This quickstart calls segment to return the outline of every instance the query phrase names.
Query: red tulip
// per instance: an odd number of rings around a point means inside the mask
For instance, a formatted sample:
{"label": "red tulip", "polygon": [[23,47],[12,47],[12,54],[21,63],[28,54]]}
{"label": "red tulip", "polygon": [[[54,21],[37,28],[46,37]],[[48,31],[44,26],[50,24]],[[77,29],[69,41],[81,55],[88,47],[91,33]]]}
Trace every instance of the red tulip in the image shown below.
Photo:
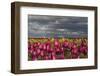
{"label": "red tulip", "polygon": [[64,59],[64,55],[63,54],[60,58],[60,59]]}
{"label": "red tulip", "polygon": [[34,56],[32,56],[32,60],[36,60],[38,59]]}
{"label": "red tulip", "polygon": [[68,43],[69,42],[65,41],[64,40],[63,47],[67,48],[68,47]]}
{"label": "red tulip", "polygon": [[33,49],[31,47],[31,43],[28,43],[28,50],[29,50]]}
{"label": "red tulip", "polygon": [[52,48],[51,47],[49,51],[52,52],[55,50]]}
{"label": "red tulip", "polygon": [[85,54],[86,52],[87,54],[87,50],[88,50],[86,46],[81,47],[83,46],[80,47],[80,52]]}
{"label": "red tulip", "polygon": [[48,39],[48,42],[47,40],[46,45],[51,45],[50,39]]}
{"label": "red tulip", "polygon": [[34,42],[33,47],[37,47],[38,45],[39,44],[35,43]]}
{"label": "red tulip", "polygon": [[72,58],[79,58],[79,55],[75,54],[72,54]]}
{"label": "red tulip", "polygon": [[54,49],[57,51],[55,52],[60,52],[60,49],[58,48]]}

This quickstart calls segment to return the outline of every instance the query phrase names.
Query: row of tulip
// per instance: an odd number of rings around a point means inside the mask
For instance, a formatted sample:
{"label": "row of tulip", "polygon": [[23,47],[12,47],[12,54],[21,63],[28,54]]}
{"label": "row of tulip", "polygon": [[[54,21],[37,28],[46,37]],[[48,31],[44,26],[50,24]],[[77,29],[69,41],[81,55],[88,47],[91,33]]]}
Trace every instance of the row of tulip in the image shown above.
{"label": "row of tulip", "polygon": [[48,60],[63,59],[68,59],[83,58],[87,58],[88,48],[88,43],[86,42],[88,42],[86,38],[78,38],[74,39],[76,38],[71,39],[67,38],[29,38],[28,41],[28,56],[29,60]]}

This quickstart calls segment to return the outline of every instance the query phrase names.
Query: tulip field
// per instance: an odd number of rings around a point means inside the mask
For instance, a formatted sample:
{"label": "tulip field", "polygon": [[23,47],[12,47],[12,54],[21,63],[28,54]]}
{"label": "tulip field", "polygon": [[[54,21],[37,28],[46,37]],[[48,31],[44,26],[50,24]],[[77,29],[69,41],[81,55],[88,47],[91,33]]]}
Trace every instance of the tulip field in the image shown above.
{"label": "tulip field", "polygon": [[50,60],[65,59],[71,59],[84,58],[88,58],[88,42],[87,38],[28,38],[28,59],[29,61],[40,60]]}

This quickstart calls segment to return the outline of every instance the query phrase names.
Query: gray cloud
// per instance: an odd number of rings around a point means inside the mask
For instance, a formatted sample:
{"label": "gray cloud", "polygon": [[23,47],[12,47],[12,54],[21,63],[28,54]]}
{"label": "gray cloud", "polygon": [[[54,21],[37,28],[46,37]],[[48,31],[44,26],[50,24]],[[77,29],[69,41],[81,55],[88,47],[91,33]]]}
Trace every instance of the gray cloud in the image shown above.
{"label": "gray cloud", "polygon": [[87,25],[88,21],[88,18],[86,17],[81,17],[65,16],[50,16],[34,15],[29,15],[28,18],[28,36],[31,37],[44,37],[42,36],[47,37],[55,37],[53,36],[58,37],[64,37],[62,36],[67,37],[78,37],[87,36],[88,26],[87,27],[88,23]]}

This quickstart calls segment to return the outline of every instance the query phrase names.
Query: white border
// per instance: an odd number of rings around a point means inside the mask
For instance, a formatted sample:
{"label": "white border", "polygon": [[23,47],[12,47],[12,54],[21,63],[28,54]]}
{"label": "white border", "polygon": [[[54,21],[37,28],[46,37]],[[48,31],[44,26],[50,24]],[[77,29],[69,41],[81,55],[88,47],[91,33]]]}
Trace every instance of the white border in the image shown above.
{"label": "white border", "polygon": [[[20,51],[20,68],[21,70],[30,69],[36,69],[51,68],[67,67],[83,66],[87,66],[94,65],[94,11],[83,10],[69,9],[61,9],[49,8],[33,7],[21,7],[20,10],[20,18],[21,16],[20,25],[20,45],[21,43],[20,48],[21,46]],[[88,17],[88,59],[72,59],[58,60],[54,60],[38,61],[29,61],[27,60],[28,58],[27,44],[28,40],[27,42],[28,38],[28,14],[43,15],[51,15],[66,16],[73,16]]]}

